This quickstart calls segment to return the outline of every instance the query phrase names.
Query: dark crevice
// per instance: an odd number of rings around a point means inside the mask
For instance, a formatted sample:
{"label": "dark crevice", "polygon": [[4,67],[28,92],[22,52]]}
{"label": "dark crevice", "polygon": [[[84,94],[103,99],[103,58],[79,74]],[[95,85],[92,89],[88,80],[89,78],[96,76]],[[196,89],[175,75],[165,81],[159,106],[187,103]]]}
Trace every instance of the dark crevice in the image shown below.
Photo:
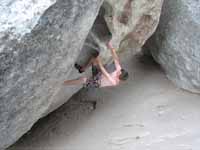
{"label": "dark crevice", "polygon": [[100,9],[100,10],[90,31],[87,37],[79,55],[75,63],[81,66],[85,66],[91,59],[95,55],[100,52],[100,43],[104,43],[106,44],[112,38],[112,34],[107,24],[105,19],[105,15],[110,14],[111,8],[110,8],[108,3],[104,3]]}

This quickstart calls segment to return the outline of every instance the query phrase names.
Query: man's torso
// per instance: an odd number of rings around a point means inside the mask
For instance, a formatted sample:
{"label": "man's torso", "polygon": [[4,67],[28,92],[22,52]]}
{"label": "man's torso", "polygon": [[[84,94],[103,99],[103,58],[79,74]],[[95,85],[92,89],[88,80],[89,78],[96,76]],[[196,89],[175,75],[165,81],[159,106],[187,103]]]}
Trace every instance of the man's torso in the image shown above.
{"label": "man's torso", "polygon": [[119,83],[119,77],[118,79],[119,74],[118,76],[119,72],[117,69],[116,71],[115,71],[111,73],[110,72],[110,77],[111,75],[112,79],[114,79],[115,83],[114,85],[109,79],[106,79],[108,78],[103,75],[101,75],[100,82],[101,86],[100,84],[100,87],[115,86]]}
{"label": "man's torso", "polygon": [[112,83],[107,77],[102,74],[100,70],[99,69],[100,77],[99,76],[100,83],[100,87],[115,86],[119,83],[119,79],[118,75],[119,77],[119,71],[121,70],[117,70],[116,66],[115,65],[113,61],[111,64],[108,64],[104,65],[104,66],[106,70],[110,75],[113,80],[114,78],[115,84]]}

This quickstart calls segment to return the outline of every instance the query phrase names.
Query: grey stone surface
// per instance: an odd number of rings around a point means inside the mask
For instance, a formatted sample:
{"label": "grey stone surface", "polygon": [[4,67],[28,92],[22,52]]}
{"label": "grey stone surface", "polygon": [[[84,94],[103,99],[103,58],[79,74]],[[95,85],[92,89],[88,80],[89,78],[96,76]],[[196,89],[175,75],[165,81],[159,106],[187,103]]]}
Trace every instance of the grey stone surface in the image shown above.
{"label": "grey stone surface", "polygon": [[[143,0],[120,0],[116,2],[116,0],[104,0],[102,7],[106,11],[100,14],[100,18],[102,24],[103,20],[103,16],[107,24],[108,28],[112,34],[112,38],[111,42],[118,52],[119,51],[128,50],[133,52],[133,54],[141,51],[141,48],[149,37],[154,33],[159,22],[160,15],[163,2],[163,0],[149,0],[151,1]],[[110,51],[108,51],[104,41],[108,41],[109,36],[107,36],[102,39],[101,35],[105,35],[105,31],[98,27],[98,20],[95,28],[94,25],[91,31],[90,35],[98,46],[100,48],[101,54],[100,54],[104,61],[109,61],[110,55]],[[95,29],[98,28],[98,30]]]}
{"label": "grey stone surface", "polygon": [[[102,51],[101,47],[100,49],[101,45],[104,45],[105,47],[106,43],[107,43],[112,39],[112,35],[105,20],[105,11],[106,11],[104,7],[101,7],[98,15],[96,18],[94,23],[85,41],[84,46],[83,46],[76,62],[78,64],[81,66],[83,66],[87,65],[89,61],[93,58],[97,56],[104,51]],[[105,51],[107,51],[107,49],[102,49]]]}
{"label": "grey stone surface", "polygon": [[[37,23],[30,31],[25,29],[26,25],[18,30],[17,26],[14,31],[13,29],[8,27],[1,30],[0,44],[1,48],[0,55],[0,149],[3,149],[16,141],[20,137],[29,130],[34,123],[40,118],[66,101],[71,95],[77,91],[80,87],[63,87],[62,83],[63,80],[77,77],[77,74],[72,73],[73,65],[78,55],[88,33],[98,13],[98,11],[102,3],[102,0],[57,0],[57,2],[48,8],[41,10],[41,17]],[[17,33],[22,29],[24,29],[23,35]],[[58,91],[63,91],[61,96]],[[32,19],[30,15],[26,18]],[[8,8],[12,5],[5,5]],[[19,8],[14,11],[21,11]],[[31,5],[30,9],[36,5]],[[46,0],[47,5],[50,1]],[[28,15],[25,11],[24,15]],[[7,23],[5,19],[5,24]]]}
{"label": "grey stone surface", "polygon": [[[153,0],[149,1],[145,0],[120,0],[116,2],[116,0],[101,0],[57,0],[57,2],[50,0],[42,0],[40,5],[38,0],[14,0],[16,1],[3,0],[4,7],[0,7],[3,10],[11,10],[5,12],[4,16],[0,15],[4,20],[0,20],[0,35],[0,127],[0,149],[7,147],[28,131],[37,120],[54,110],[67,101],[82,86],[62,86],[63,80],[72,79],[80,76],[74,68],[74,64],[78,57],[82,48],[90,30],[92,28],[91,32],[92,38],[101,52],[101,55],[104,61],[110,59],[110,51],[106,49],[105,41],[108,41],[108,38],[101,37],[104,31],[98,23],[92,27],[101,5],[105,10],[105,14],[102,15],[99,23],[106,22],[113,37],[112,42],[115,48],[121,50],[123,49],[135,51],[140,49],[145,42],[154,32],[159,21],[160,13],[163,0]],[[27,9],[36,8],[30,11],[35,15],[31,15]],[[7,19],[5,13],[11,13],[11,17],[7,14]],[[12,4],[18,4],[13,6]]]}
{"label": "grey stone surface", "polygon": [[39,19],[46,9],[48,8],[56,2],[56,0],[2,0],[0,6],[0,13],[1,11],[0,20],[0,37],[2,36],[6,33],[13,33],[8,35],[11,38],[15,38],[17,37],[19,39],[25,35],[26,33],[30,33],[31,31],[37,23]]}
{"label": "grey stone surface", "polygon": [[141,48],[149,37],[154,33],[159,22],[159,19],[163,2],[163,0],[124,0],[118,1],[116,4],[116,0],[105,0],[103,7],[107,8],[107,9],[105,17],[113,36],[112,42],[113,42],[115,48],[119,48],[120,51],[126,50],[130,50],[134,53],[136,53],[141,50]]}
{"label": "grey stone surface", "polygon": [[159,62],[166,72],[169,79],[170,79],[176,84],[180,87],[188,90],[194,92],[200,93],[200,1],[194,0],[166,0],[163,6],[163,10],[160,23],[156,32],[149,40],[145,46],[147,48],[151,51],[155,59]]}

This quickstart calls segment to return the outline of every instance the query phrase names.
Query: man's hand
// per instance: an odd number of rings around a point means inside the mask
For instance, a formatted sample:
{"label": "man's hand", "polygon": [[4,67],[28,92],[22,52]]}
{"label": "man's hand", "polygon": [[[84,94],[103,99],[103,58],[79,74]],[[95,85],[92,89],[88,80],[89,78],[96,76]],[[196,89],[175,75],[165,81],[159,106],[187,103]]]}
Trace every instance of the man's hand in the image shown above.
{"label": "man's hand", "polygon": [[114,47],[112,45],[110,40],[106,45],[109,49],[114,49]]}

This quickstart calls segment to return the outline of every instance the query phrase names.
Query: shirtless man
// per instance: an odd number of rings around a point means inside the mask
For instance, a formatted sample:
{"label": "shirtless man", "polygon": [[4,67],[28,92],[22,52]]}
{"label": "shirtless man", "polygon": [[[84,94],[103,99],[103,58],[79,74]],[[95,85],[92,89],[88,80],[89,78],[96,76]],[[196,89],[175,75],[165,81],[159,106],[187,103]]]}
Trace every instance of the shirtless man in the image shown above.
{"label": "shirtless man", "polygon": [[102,63],[102,62],[99,56],[97,56],[91,59],[89,63],[85,66],[81,68],[79,68],[79,72],[84,72],[85,69],[92,65],[92,70],[93,74],[92,77],[86,78],[88,77],[83,77],[76,79],[72,80],[68,80],[64,81],[64,85],[73,85],[82,84],[87,88],[98,88],[112,86],[117,86],[122,81],[124,81],[128,79],[128,72],[121,68],[121,66],[119,62],[119,58],[117,55],[115,50],[112,46],[110,42],[107,45],[107,46],[111,51],[114,62],[115,67],[115,71],[110,73],[108,72]]}

